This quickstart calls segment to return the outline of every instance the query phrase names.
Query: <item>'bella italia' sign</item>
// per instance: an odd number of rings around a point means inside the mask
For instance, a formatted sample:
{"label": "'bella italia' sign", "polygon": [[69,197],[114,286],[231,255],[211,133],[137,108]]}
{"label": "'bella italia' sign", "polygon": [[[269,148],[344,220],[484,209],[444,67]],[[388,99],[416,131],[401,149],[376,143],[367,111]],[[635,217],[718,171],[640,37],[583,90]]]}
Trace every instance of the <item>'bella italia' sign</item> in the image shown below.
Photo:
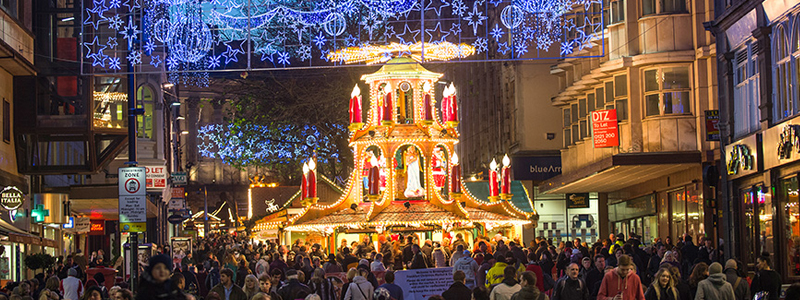
{"label": "'bella italia' sign", "polygon": [[21,207],[24,201],[24,195],[21,190],[13,186],[9,186],[5,188],[0,192],[0,206],[7,210],[15,210]]}

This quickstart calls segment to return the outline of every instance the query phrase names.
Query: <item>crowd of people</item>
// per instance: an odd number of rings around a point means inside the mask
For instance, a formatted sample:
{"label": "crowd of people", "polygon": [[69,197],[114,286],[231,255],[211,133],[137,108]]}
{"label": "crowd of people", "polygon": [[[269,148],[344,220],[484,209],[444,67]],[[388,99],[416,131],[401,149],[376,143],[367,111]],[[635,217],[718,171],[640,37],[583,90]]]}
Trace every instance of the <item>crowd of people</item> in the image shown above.
{"label": "crowd of people", "polygon": [[[213,234],[198,240],[192,251],[179,258],[171,257],[167,247],[157,249],[162,253],[153,256],[142,270],[133,294],[124,281],[107,284],[101,272],[88,277],[86,267],[105,266],[103,253],[99,251],[86,259],[81,255],[68,256],[52,268],[30,280],[10,283],[0,293],[0,299],[83,300],[177,299],[238,300],[404,300],[404,287],[395,283],[395,272],[408,269],[452,267],[452,282],[441,295],[430,296],[427,300],[746,300],[779,300],[782,281],[779,274],[771,268],[771,257],[765,254],[759,257],[755,276],[749,277],[742,263],[734,259],[723,261],[723,251],[713,247],[713,240],[704,238],[695,246],[691,236],[685,235],[675,245],[670,238],[655,240],[645,248],[637,235],[626,239],[620,233],[590,245],[578,239],[555,245],[539,237],[528,245],[516,240],[510,240],[499,234],[491,238],[484,237],[467,244],[460,233],[451,239],[449,235],[440,241],[422,240],[416,235],[378,235],[374,242],[369,235],[348,245],[346,240],[330,254],[319,244],[307,244],[299,240],[290,245],[279,245],[268,242],[250,243],[246,239],[227,234]],[[795,284],[786,291],[785,300],[800,300],[800,285]],[[119,261],[108,267],[121,267]]]}

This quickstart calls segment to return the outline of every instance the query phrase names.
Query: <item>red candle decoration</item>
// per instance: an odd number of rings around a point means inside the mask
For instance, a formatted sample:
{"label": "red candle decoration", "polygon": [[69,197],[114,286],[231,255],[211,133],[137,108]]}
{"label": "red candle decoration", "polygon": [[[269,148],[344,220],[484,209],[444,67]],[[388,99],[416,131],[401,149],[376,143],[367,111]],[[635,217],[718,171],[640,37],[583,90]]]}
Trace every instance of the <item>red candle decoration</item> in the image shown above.
{"label": "red candle decoration", "polygon": [[450,103],[449,99],[450,93],[450,87],[446,87],[443,92],[443,97],[441,105],[442,106],[441,111],[442,109],[442,122],[446,122],[450,121]]}
{"label": "red candle decoration", "polygon": [[374,162],[369,170],[368,183],[369,190],[368,191],[369,195],[379,195],[380,191],[380,176],[379,171],[378,164],[375,158],[373,158]]}
{"label": "red candle decoration", "polygon": [[450,113],[450,120],[448,121],[458,121],[458,108],[456,98],[456,90],[453,84],[451,82],[450,89],[449,103]]}
{"label": "red candle decoration", "polygon": [[389,84],[387,84],[384,89],[385,94],[384,98],[383,105],[382,121],[386,121],[390,122],[393,121],[393,116],[394,112],[393,111],[394,107],[393,103],[392,98],[391,88]]}
{"label": "red candle decoration", "polygon": [[351,94],[350,105],[349,112],[350,110],[350,123],[362,123],[362,108],[360,90],[356,84]]}
{"label": "red candle decoration", "polygon": [[307,198],[316,198],[317,196],[317,185],[315,173],[316,169],[316,166],[313,158],[309,160],[308,166],[309,170],[307,178],[308,179],[307,188]]}
{"label": "red candle decoration", "polygon": [[497,197],[499,194],[499,185],[497,167],[497,163],[495,159],[494,158],[490,164],[489,174],[490,180],[489,192],[490,190],[490,197]]}
{"label": "red candle decoration", "polygon": [[506,154],[503,159],[502,179],[501,192],[503,194],[510,194],[511,177],[510,160],[510,159]]}
{"label": "red candle decoration", "polygon": [[302,168],[303,174],[302,173],[301,190],[301,196],[300,194],[301,199],[305,199],[308,195],[307,190],[307,182],[308,182],[307,178],[309,170],[307,163],[304,163]]}
{"label": "red candle decoration", "polygon": [[461,192],[461,170],[458,159],[458,155],[454,153],[451,162],[452,162],[451,179],[451,193],[460,194]]}
{"label": "red candle decoration", "polygon": [[432,119],[432,107],[430,91],[430,86],[429,82],[425,82],[423,85],[424,97],[424,120],[429,121],[433,120]]}

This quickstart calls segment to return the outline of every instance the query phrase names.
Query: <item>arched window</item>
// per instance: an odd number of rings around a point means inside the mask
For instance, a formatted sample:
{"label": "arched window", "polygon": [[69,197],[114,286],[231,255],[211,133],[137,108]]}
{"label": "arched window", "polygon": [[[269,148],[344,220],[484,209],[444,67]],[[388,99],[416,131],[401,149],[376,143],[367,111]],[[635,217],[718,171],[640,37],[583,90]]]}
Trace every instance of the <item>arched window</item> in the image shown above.
{"label": "arched window", "polygon": [[792,69],[792,57],[789,52],[790,47],[789,42],[789,36],[786,28],[789,23],[787,23],[777,25],[774,30],[772,36],[773,85],[774,113],[775,123],[794,115],[797,111],[797,105],[793,89],[796,85],[795,79]]}
{"label": "arched window", "polygon": [[144,114],[137,116],[137,127],[138,137],[144,139],[154,139],[153,124],[153,108],[154,102],[152,89],[146,85],[142,85],[137,91],[137,108],[144,109]]}

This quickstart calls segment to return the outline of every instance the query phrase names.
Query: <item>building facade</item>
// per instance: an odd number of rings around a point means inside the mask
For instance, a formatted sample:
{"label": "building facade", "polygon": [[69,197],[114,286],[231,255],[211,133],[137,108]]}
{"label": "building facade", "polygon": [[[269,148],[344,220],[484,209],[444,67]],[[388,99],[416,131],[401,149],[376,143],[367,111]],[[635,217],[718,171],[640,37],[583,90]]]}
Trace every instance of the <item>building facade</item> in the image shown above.
{"label": "building facade", "polygon": [[[612,1],[602,8],[606,22],[602,36],[597,33],[594,47],[576,51],[572,56],[579,55],[584,58],[567,56],[551,67],[551,72],[559,81],[559,93],[552,100],[552,105],[560,109],[562,174],[539,184],[538,191],[544,193],[597,193],[599,236],[604,239],[610,233],[623,233],[626,238],[634,234],[640,236],[646,245],[659,238],[671,237],[674,245],[677,237],[684,235],[716,237],[714,230],[714,180],[704,180],[705,170],[717,164],[719,143],[707,139],[706,112],[716,110],[716,66],[714,37],[704,29],[703,23],[713,19],[713,8],[708,1],[673,1]],[[593,113],[607,110],[616,112],[618,144],[595,145],[593,127]],[[604,121],[599,113],[596,121]]]}
{"label": "building facade", "polygon": [[724,232],[733,248],[732,254],[754,269],[757,257],[765,253],[773,257],[773,268],[780,272],[785,283],[800,280],[800,199],[798,195],[798,132],[798,85],[797,34],[800,24],[798,1],[768,1],[716,1],[716,19],[708,27],[717,37],[720,96],[720,129],[725,167],[722,172],[721,188],[724,220],[727,225]]}

